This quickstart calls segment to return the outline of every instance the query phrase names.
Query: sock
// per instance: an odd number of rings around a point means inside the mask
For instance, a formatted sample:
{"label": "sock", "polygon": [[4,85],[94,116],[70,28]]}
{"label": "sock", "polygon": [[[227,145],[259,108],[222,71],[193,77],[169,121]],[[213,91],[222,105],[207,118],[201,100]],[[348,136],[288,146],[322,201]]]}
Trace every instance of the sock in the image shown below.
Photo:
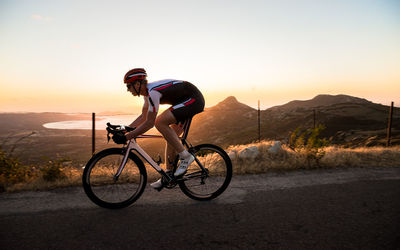
{"label": "sock", "polygon": [[190,156],[190,153],[186,150],[185,150],[181,152],[180,151],[179,155],[181,159],[184,159]]}

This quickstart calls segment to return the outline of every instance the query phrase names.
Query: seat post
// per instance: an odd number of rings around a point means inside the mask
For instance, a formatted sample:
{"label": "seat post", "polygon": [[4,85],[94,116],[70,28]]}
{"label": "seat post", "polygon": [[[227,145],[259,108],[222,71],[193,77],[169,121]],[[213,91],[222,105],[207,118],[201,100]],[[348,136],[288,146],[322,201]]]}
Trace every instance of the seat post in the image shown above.
{"label": "seat post", "polygon": [[188,135],[190,126],[191,124],[192,118],[190,118],[186,120],[184,124],[183,131],[184,129],[184,133],[182,139],[185,140],[186,140]]}

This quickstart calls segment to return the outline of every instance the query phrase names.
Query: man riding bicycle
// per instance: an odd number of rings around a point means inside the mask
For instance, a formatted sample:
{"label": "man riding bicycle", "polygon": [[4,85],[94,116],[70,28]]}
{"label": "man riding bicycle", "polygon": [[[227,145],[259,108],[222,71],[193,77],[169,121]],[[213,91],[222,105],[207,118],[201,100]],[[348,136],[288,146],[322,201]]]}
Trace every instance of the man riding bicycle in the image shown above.
{"label": "man riding bicycle", "polygon": [[[135,68],[128,71],[124,77],[124,83],[126,84],[127,90],[135,96],[144,96],[144,103],[141,115],[129,125],[136,128],[135,130],[115,139],[121,143],[125,143],[126,141],[137,137],[155,126],[163,136],[167,142],[165,153],[166,173],[171,175],[173,168],[172,162],[176,155],[179,154],[180,164],[173,176],[177,177],[183,175],[186,171],[189,165],[194,161],[194,157],[186,150],[180,141],[179,136],[183,131],[182,126],[184,121],[203,111],[205,103],[202,93],[192,84],[186,81],[168,79],[147,83],[147,72],[142,68]],[[170,104],[171,107],[158,116],[159,104]],[[163,186],[162,179],[158,180],[150,185],[157,190]]]}

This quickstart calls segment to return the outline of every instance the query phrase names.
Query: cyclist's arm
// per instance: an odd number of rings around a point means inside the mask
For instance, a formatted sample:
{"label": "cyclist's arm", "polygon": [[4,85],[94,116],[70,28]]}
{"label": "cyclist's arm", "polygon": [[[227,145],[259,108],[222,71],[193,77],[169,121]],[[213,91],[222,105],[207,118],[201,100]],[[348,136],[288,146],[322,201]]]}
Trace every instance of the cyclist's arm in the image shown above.
{"label": "cyclist's arm", "polygon": [[153,127],[154,127],[155,122],[157,115],[157,113],[155,112],[150,112],[150,110],[147,114],[147,119],[139,126],[133,131],[127,134],[126,133],[126,138],[129,140],[143,134]]}
{"label": "cyclist's arm", "polygon": [[130,127],[134,128],[139,126],[144,122],[146,121],[148,108],[149,108],[149,102],[147,98],[144,98],[144,104],[142,108],[142,112],[140,116],[135,119],[129,126]]}
{"label": "cyclist's arm", "polygon": [[135,130],[131,132],[126,135],[127,139],[129,140],[143,134],[144,133],[153,127],[154,127],[159,107],[161,95],[159,92],[154,91],[154,92],[149,93],[149,96],[145,100],[147,99],[147,106],[149,108],[145,111],[146,115],[145,121],[138,126]]}

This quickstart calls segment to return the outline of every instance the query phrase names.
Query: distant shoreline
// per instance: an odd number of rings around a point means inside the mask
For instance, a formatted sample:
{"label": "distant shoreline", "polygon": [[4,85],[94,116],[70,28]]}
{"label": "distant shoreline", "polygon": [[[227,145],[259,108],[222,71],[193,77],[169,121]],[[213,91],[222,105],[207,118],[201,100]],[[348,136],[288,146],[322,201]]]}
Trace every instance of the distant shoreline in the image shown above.
{"label": "distant shoreline", "polygon": [[[56,130],[60,131],[64,130],[68,131],[77,130],[87,130],[92,128],[92,114],[86,113],[63,113],[49,112],[39,113],[30,112],[26,113],[0,113],[0,136],[5,137],[31,131],[52,130]],[[118,115],[108,115],[108,116],[96,114],[96,127],[100,130],[104,130],[107,122],[119,124],[129,125],[137,116],[137,114]],[[65,123],[75,125],[69,127],[61,126]],[[81,126],[77,126],[73,123],[82,123],[87,125]],[[50,126],[42,126],[46,124],[54,124]],[[125,117],[125,119],[121,119]]]}
{"label": "distant shoreline", "polygon": [[[25,115],[34,114],[38,115],[45,114],[66,115],[92,115],[93,112],[33,112],[28,111],[12,112],[6,112],[0,111],[0,115]],[[131,115],[134,113],[124,112],[109,112],[105,111],[107,112],[97,112],[99,113],[94,112],[97,115],[104,116],[123,115]]]}
{"label": "distant shoreline", "polygon": [[[92,130],[92,121],[90,118],[83,120],[75,120],[63,121],[44,123],[42,126],[47,129],[53,129],[68,130],[75,129]],[[97,130],[104,130],[108,121],[112,124],[119,124],[128,125],[135,120],[138,114],[133,115],[132,113],[128,115],[97,115],[95,125]]]}

